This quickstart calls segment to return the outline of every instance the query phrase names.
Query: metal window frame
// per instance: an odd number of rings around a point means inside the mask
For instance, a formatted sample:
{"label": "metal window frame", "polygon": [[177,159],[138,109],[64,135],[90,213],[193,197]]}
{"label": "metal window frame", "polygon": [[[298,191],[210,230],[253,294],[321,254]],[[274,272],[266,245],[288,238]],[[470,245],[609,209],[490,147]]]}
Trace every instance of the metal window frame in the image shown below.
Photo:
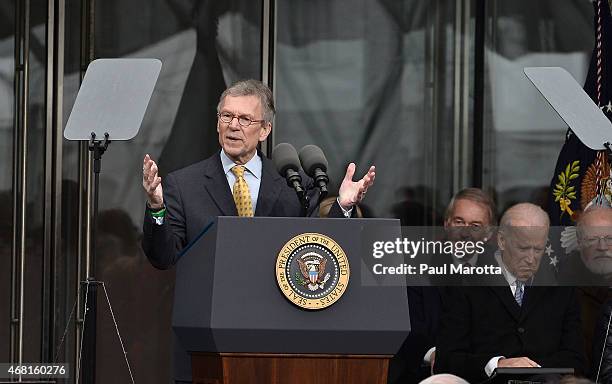
{"label": "metal window frame", "polygon": [[63,122],[62,110],[63,106],[64,53],[65,9],[65,0],[49,0],[47,6],[47,37],[46,90],[45,110],[46,116],[45,145],[44,209],[43,219],[44,239],[42,279],[42,299],[41,360],[46,362],[52,359],[55,351],[56,321],[57,310],[56,308],[57,296],[63,293],[57,291],[57,263],[61,252],[62,172],[62,150],[63,138],[62,134]]}
{"label": "metal window frame", "polygon": [[[263,83],[269,86],[272,92],[274,98],[276,94],[275,89],[274,76],[276,65],[275,59],[276,41],[276,0],[262,0],[262,24],[261,47],[261,78]],[[266,156],[271,157],[273,147],[275,140],[275,129],[273,128],[266,141],[262,143],[261,150]]]}
{"label": "metal window frame", "polygon": [[485,102],[485,51],[486,43],[485,39],[486,33],[487,2],[484,0],[475,0],[475,19],[474,42],[474,90],[473,121],[472,176],[472,186],[482,188],[484,175],[484,124]]}
{"label": "metal window frame", "polygon": [[470,59],[470,25],[471,13],[470,0],[456,0],[455,5],[454,36],[454,54],[453,109],[453,189],[454,193],[471,184],[470,175],[471,166],[468,148],[470,135],[469,118],[469,97],[470,75],[469,71]]}
{"label": "metal window frame", "polygon": [[12,363],[22,364],[24,342],[23,338],[24,308],[25,267],[26,255],[27,175],[27,139],[29,124],[28,116],[29,98],[29,59],[30,39],[29,35],[30,23],[30,0],[16,1],[17,6],[15,11],[14,86],[15,107],[14,115],[13,170],[13,235],[11,249],[11,276],[10,359]]}

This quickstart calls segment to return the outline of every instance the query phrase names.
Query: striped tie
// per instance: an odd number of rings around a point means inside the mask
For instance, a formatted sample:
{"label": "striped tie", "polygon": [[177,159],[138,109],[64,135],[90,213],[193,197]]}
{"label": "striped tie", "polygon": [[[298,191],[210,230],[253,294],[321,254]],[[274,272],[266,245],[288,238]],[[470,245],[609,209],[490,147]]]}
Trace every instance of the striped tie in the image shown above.
{"label": "striped tie", "polygon": [[236,180],[233,187],[233,197],[236,205],[237,211],[239,216],[244,217],[253,217],[253,210],[251,197],[248,185],[244,178],[245,166],[236,165],[231,169],[232,173],[236,176]]}
{"label": "striped tie", "polygon": [[516,288],[515,292],[514,297],[516,301],[519,306],[522,306],[523,297],[524,293],[524,283],[518,280],[516,280]]}

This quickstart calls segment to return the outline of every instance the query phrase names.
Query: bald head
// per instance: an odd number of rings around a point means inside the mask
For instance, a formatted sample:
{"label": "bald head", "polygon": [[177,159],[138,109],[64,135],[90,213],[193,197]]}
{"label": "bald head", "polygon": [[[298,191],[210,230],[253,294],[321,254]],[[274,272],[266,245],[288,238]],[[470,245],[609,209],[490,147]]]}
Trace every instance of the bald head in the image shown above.
{"label": "bald head", "polygon": [[419,384],[469,384],[467,381],[457,376],[450,374],[438,374],[429,377],[420,382]]}
{"label": "bald head", "polygon": [[585,211],[580,217],[578,223],[579,228],[583,227],[592,226],[612,226],[612,208],[597,206],[593,206]]}
{"label": "bald head", "polygon": [[510,273],[519,280],[524,282],[532,278],[537,271],[548,240],[549,222],[548,215],[538,206],[528,203],[520,203],[509,208],[501,218],[497,239],[503,263]]}
{"label": "bald head", "polygon": [[543,209],[536,205],[529,203],[520,203],[511,207],[505,212],[500,221],[500,227],[549,227],[550,221],[547,213]]}

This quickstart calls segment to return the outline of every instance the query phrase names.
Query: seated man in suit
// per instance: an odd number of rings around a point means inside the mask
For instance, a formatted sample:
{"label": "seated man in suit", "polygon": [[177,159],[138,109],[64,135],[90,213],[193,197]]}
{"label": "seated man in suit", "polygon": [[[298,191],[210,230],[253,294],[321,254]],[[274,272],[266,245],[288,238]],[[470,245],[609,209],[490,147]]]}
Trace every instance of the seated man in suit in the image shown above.
{"label": "seated man in suit", "polygon": [[[275,112],[271,90],[258,80],[247,80],[236,83],[223,92],[219,101],[217,129],[221,150],[210,158],[171,173],[165,178],[163,189],[157,166],[148,154],[143,161],[143,186],[147,195],[147,207],[145,212],[143,246],[146,255],[155,267],[164,269],[176,264],[180,250],[197,236],[204,228],[210,217],[227,215],[236,216],[278,216],[291,217],[300,215],[301,205],[295,192],[278,173],[270,160],[257,151],[258,144],[266,140],[271,131]],[[331,208],[329,215],[333,217],[350,217],[354,205],[361,201],[374,180],[375,172],[373,165],[364,177],[356,182],[352,180],[356,165],[351,163],[341,184],[338,198]],[[303,175],[305,180],[312,185],[312,180]]]}
{"label": "seated man in suit", "polygon": [[593,205],[580,214],[576,228],[576,250],[567,255],[559,264],[559,279],[561,285],[577,285],[578,299],[580,303],[586,354],[592,374],[597,372],[601,354],[603,336],[598,336],[597,332],[602,329],[596,329],[595,325],[599,319],[604,303],[612,298],[612,293],[608,288],[612,283],[612,208]]}
{"label": "seated man in suit", "polygon": [[604,286],[612,284],[612,209],[607,207],[593,206],[583,212],[578,221],[576,229],[576,235],[578,252],[572,252],[560,266],[560,280],[565,283],[579,285],[597,285]]}
{"label": "seated man in suit", "polygon": [[[444,225],[447,239],[454,242],[463,241],[467,241],[476,242],[481,241],[485,243],[490,240],[493,228],[496,224],[496,208],[492,198],[480,189],[476,188],[465,188],[457,193],[451,200],[446,211]],[[476,252],[457,255],[450,255],[450,261],[454,264],[467,264],[472,266],[481,265],[492,264],[493,260],[487,259],[488,253],[480,254]]]}
{"label": "seated man in suit", "polygon": [[503,272],[499,286],[481,287],[461,287],[453,290],[445,302],[437,342],[437,355],[435,371],[452,373],[460,376],[471,382],[478,382],[487,379],[497,367],[562,367],[573,368],[580,374],[583,370],[582,339],[579,313],[574,289],[569,287],[533,287],[532,285],[548,240],[549,221],[548,216],[542,209],[532,204],[523,203],[511,207],[502,217],[497,237],[499,251],[495,256]]}
{"label": "seated man in suit", "polygon": [[[454,288],[439,286],[408,286],[408,293],[410,317],[412,330],[409,336],[396,356],[392,361],[389,378],[389,383],[415,382],[430,374],[430,366],[435,364],[435,341],[437,333],[442,300],[444,296],[443,291]],[[452,241],[487,241],[493,226],[496,225],[496,209],[492,198],[480,189],[476,188],[466,188],[454,195],[446,209],[444,225],[446,233],[446,239]],[[436,255],[439,259],[444,258],[443,263],[467,263],[473,266],[482,265],[488,262],[486,256],[475,253],[466,255],[460,258],[453,255]],[[443,279],[437,283],[444,284]]]}

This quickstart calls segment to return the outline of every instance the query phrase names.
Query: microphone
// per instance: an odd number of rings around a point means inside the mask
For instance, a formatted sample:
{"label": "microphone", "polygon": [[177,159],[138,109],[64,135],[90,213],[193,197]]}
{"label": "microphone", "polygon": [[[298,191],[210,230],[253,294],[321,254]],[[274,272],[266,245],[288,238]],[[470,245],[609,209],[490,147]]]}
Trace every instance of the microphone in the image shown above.
{"label": "microphone", "polygon": [[285,143],[280,143],[273,149],[272,156],[274,163],[279,174],[285,178],[289,187],[292,187],[296,192],[302,203],[304,204],[304,200],[306,196],[304,189],[301,184],[302,180],[298,171],[300,166],[298,155],[296,149],[291,144]]}
{"label": "microphone", "polygon": [[328,192],[327,186],[329,182],[329,178],[327,174],[328,162],[322,150],[318,146],[312,145],[306,145],[300,150],[299,157],[303,168],[307,175],[313,178],[317,187],[318,187],[323,199]]}

